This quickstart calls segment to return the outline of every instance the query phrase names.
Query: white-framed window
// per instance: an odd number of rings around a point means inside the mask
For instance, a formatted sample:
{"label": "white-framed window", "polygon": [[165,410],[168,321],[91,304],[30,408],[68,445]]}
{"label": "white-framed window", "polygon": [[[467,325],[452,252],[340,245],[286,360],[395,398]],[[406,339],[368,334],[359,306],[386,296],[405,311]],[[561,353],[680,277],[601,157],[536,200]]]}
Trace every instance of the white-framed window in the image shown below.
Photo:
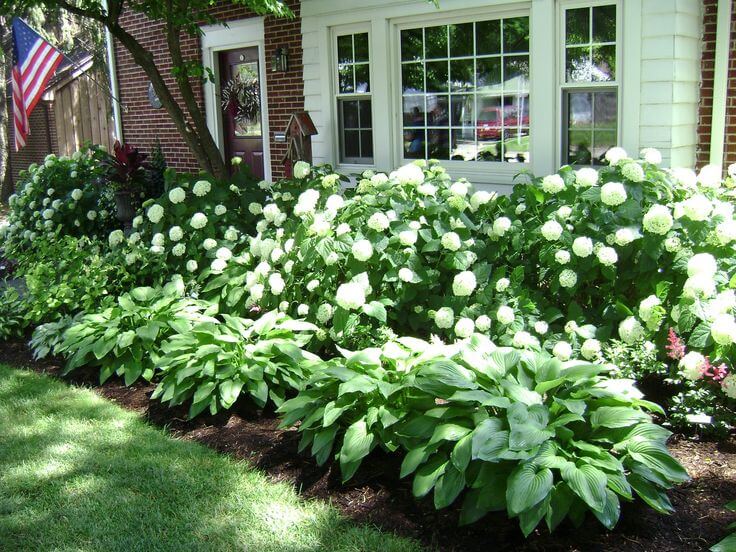
{"label": "white-framed window", "polygon": [[562,53],[560,62],[561,142],[561,163],[575,165],[597,165],[602,164],[606,151],[620,142],[621,69],[620,26],[619,7],[617,2],[602,1],[563,5],[561,16],[561,31]]}
{"label": "white-framed window", "polygon": [[373,135],[373,109],[371,75],[370,42],[369,30],[349,29],[343,31],[337,30],[333,33],[334,55],[334,74],[335,108],[337,126],[338,158],[341,165],[372,165],[374,156]]}
{"label": "white-framed window", "polygon": [[527,12],[523,14],[482,15],[445,23],[446,18],[434,19],[425,23],[404,23],[399,28],[398,37],[400,116],[400,155],[403,161],[419,158],[431,158],[468,164],[472,162],[529,163],[530,123],[530,47],[529,16]]}

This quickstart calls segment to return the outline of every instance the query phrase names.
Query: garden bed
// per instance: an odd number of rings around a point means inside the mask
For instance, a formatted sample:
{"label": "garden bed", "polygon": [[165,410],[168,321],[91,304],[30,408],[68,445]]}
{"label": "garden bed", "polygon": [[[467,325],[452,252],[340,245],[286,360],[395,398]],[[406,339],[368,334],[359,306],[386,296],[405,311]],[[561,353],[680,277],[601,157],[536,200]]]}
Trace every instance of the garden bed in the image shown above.
{"label": "garden bed", "polygon": [[[243,400],[231,410],[215,416],[201,416],[191,421],[186,421],[186,408],[170,409],[149,400],[155,385],[139,383],[127,388],[117,379],[98,387],[98,370],[83,369],[64,379],[79,384],[97,387],[101,394],[125,407],[137,411],[157,426],[166,426],[175,436],[205,444],[220,452],[246,459],[275,479],[292,483],[304,497],[328,499],[347,516],[357,521],[375,524],[382,529],[417,538],[429,547],[444,550],[487,550],[491,542],[496,550],[628,550],[637,551],[704,550],[726,535],[726,525],[735,519],[722,506],[736,497],[736,443],[733,438],[718,444],[675,436],[670,443],[672,453],[690,473],[692,480],[669,493],[676,511],[673,516],[659,515],[639,502],[624,505],[621,521],[613,532],[606,531],[592,518],[579,530],[566,523],[552,536],[538,529],[525,542],[516,524],[501,514],[492,514],[470,527],[457,527],[458,507],[435,511],[430,500],[418,501],[412,498],[410,481],[397,479],[398,462],[393,458],[374,452],[349,484],[341,485],[338,470],[329,466],[320,468],[309,458],[296,452],[299,438],[295,429],[279,430],[277,418],[272,413],[255,411]],[[8,342],[0,345],[0,363],[29,367],[36,371],[59,375],[60,364],[51,360],[34,362],[24,342]]]}

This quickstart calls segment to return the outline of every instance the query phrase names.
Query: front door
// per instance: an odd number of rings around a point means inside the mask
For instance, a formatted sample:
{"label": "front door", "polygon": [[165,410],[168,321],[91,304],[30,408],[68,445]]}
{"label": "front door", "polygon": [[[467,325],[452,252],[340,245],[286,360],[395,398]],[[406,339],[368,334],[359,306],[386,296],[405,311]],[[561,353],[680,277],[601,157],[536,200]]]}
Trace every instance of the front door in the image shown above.
{"label": "front door", "polygon": [[260,72],[258,46],[234,50],[224,51],[219,54],[219,64],[221,77],[220,88],[224,141],[226,160],[229,167],[234,156],[241,157],[250,167],[255,176],[260,179],[265,178],[263,135],[261,108]]}

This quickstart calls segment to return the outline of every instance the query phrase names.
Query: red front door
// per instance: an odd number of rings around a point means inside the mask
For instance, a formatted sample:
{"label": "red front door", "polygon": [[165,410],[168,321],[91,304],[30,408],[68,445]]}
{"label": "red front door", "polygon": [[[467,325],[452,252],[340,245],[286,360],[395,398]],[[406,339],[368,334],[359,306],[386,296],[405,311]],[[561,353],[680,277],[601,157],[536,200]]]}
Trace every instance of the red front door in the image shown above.
{"label": "red front door", "polygon": [[261,179],[265,178],[262,120],[261,107],[260,74],[258,46],[234,50],[224,51],[219,54],[221,103],[226,161],[230,167],[230,160],[236,156],[241,157],[250,167],[255,176]]}

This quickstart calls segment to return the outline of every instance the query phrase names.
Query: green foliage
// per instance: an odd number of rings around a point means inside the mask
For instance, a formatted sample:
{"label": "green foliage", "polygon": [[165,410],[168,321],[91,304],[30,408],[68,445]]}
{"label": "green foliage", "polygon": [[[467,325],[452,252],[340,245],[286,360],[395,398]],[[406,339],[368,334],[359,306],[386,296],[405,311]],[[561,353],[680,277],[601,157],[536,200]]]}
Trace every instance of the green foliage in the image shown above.
{"label": "green foliage", "polygon": [[404,449],[401,477],[413,476],[413,492],[418,498],[433,492],[435,508],[448,507],[464,492],[461,522],[472,523],[490,511],[505,510],[510,517],[517,517],[526,536],[543,520],[551,531],[567,517],[579,525],[588,510],[608,529],[618,522],[621,499],[629,501],[636,495],[659,512],[668,513],[673,510],[664,490],[688,479],[686,472],[669,454],[665,445],[669,432],[653,424],[647,411],[660,408],[642,399],[630,380],[608,379],[604,365],[572,361],[564,363],[544,353],[495,347],[483,336],[475,336],[467,342],[451,346],[432,345],[413,339],[389,343],[383,348],[345,354],[343,359],[330,361],[325,369],[319,371],[298,396],[281,406],[285,426],[300,421],[299,430],[303,436],[300,448],[311,447],[311,453],[322,463],[334,453],[347,480],[372,449],[379,445],[389,450]]}
{"label": "green foliage", "polygon": [[126,385],[130,385],[140,377],[149,380],[153,378],[159,357],[159,345],[167,336],[177,332],[188,333],[196,322],[205,318],[214,309],[208,304],[184,297],[184,285],[181,279],[175,279],[162,288],[141,287],[119,296],[116,305],[93,314],[87,314],[63,333],[63,343],[55,349],[68,357],[64,372],[68,372],[83,365],[99,366],[101,383],[114,374],[124,377]]}
{"label": "green foliage", "polygon": [[[717,543],[710,548],[710,552],[733,552],[736,548],[736,532],[733,532]],[[736,513],[736,501],[732,501],[724,506],[729,510]],[[736,530],[736,523],[731,523],[728,528],[730,530]]]}
{"label": "green foliage", "polygon": [[0,291],[0,341],[15,338],[22,337],[28,324],[26,317],[26,311],[27,305],[15,288],[11,287],[3,287]]}
{"label": "green foliage", "polygon": [[45,323],[37,326],[33,332],[29,345],[36,360],[44,358],[50,355],[57,355],[61,354],[61,348],[64,338],[64,332],[79,321],[83,313],[79,313],[74,316],[63,316],[58,321]]}
{"label": "green foliage", "polygon": [[72,157],[57,157],[51,153],[41,165],[32,165],[23,174],[17,186],[18,192],[9,199],[10,210],[7,228],[0,227],[0,238],[4,238],[4,247],[7,255],[16,256],[29,249],[41,238],[47,241],[65,236],[103,238],[118,224],[114,217],[115,207],[112,193],[103,177],[104,172],[99,163],[105,153],[95,146],[76,152]]}
{"label": "green foliage", "polygon": [[176,333],[161,345],[161,356],[156,363],[162,374],[162,378],[152,397],[175,406],[191,399],[190,417],[194,417],[208,407],[211,413],[230,408],[241,394],[247,394],[258,406],[263,407],[269,399],[277,405],[282,404],[287,394],[299,390],[307,379],[317,358],[301,349],[311,338],[316,327],[310,324],[294,320],[281,313],[271,312],[260,316],[256,321],[223,315],[222,320],[200,317],[192,327]]}

